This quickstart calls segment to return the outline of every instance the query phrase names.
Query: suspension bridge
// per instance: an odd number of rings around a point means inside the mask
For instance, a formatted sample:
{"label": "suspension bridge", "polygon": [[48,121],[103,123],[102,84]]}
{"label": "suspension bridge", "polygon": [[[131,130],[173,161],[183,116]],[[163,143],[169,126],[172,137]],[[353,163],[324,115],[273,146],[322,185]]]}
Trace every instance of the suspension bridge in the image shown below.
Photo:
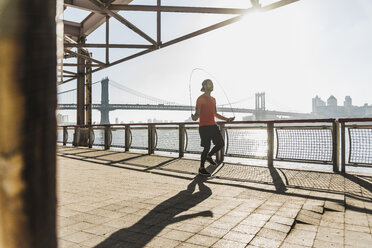
{"label": "suspension bridge", "polygon": [[[115,110],[153,110],[176,111],[194,111],[195,107],[165,100],[148,95],[135,90],[107,78],[105,78],[92,84],[93,85],[97,85],[101,84],[100,91],[101,93],[100,102],[96,102],[98,98],[97,91],[93,91],[93,99],[92,108],[100,111],[101,115],[101,124],[109,124],[109,112]],[[274,119],[279,117],[296,118],[308,118],[310,114],[270,110],[266,110],[265,103],[265,97],[264,93],[258,93],[256,96],[256,104],[255,109],[232,107],[233,106],[225,107],[222,105],[217,106],[217,111],[222,112],[245,113],[254,115],[256,120],[261,120],[269,118]],[[76,101],[76,88],[66,91],[58,92],[58,110],[76,110],[77,106]],[[113,87],[116,90],[125,93],[125,103],[110,103],[109,96],[109,85]]]}

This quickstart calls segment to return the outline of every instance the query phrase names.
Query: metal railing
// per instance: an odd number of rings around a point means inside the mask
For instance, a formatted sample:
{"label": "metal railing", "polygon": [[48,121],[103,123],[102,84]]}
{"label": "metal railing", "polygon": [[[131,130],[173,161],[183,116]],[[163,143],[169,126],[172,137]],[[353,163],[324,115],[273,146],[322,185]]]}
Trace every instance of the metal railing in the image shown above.
{"label": "metal railing", "polygon": [[368,167],[372,168],[372,118],[355,118],[351,119],[338,119],[341,127],[341,169],[344,173],[347,166],[362,167]]}
{"label": "metal railing", "polygon": [[[339,171],[339,158],[341,157],[341,167],[344,172],[346,166],[372,166],[372,125],[360,124],[367,122],[372,123],[372,119],[314,119],[310,120],[286,120],[264,121],[241,121],[229,123],[219,121],[218,125],[225,141],[225,146],[217,155],[217,160],[222,162],[225,156],[241,158],[263,159],[267,161],[268,166],[273,166],[274,161],[327,164],[333,166],[333,171]],[[186,153],[199,155],[202,151],[198,129],[198,122],[182,122],[180,123],[145,123],[79,126],[61,126],[58,130],[58,142],[63,144],[84,145],[89,147],[96,146],[103,146],[106,150],[111,147],[122,148],[126,151],[133,149],[147,150],[148,154],[152,154],[158,151],[173,152],[178,153],[181,158]],[[346,148],[349,148],[348,161],[346,164]],[[348,129],[348,138],[345,134]],[[339,135],[341,130],[341,143]]]}

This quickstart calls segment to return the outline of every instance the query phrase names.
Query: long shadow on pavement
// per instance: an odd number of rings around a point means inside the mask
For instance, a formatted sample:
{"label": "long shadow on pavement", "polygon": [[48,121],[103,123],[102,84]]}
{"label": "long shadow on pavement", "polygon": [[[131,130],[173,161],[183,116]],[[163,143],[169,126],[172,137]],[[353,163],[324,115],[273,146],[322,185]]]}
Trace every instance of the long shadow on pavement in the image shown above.
{"label": "long shadow on pavement", "polygon": [[[212,217],[213,213],[210,211],[204,211],[196,213],[177,216],[202,202],[212,195],[212,190],[203,183],[207,180],[207,178],[199,175],[197,175],[185,190],[180,191],[178,194],[166,200],[158,205],[136,223],[130,227],[122,229],[112,234],[105,240],[96,246],[97,248],[118,247],[143,247],[155,237],[167,226],[174,223],[197,217]],[[200,190],[194,193],[197,184]]]}

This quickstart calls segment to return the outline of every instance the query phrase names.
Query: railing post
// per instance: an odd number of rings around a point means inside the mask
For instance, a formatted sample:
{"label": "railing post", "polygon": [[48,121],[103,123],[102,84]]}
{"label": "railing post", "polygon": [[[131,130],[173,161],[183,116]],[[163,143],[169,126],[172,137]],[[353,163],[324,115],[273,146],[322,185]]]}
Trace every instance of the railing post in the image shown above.
{"label": "railing post", "polygon": [[267,141],[268,145],[267,156],[268,167],[273,167],[274,149],[274,123],[272,122],[268,122],[267,125]]}
{"label": "railing post", "polygon": [[79,146],[80,135],[79,132],[79,127],[75,127],[74,129],[73,140],[73,146]]}
{"label": "railing post", "polygon": [[63,128],[63,146],[66,146],[68,137],[67,127],[65,125]]}
{"label": "railing post", "polygon": [[341,122],[341,154],[341,171],[344,172],[346,171],[346,160],[345,162],[346,156],[346,152],[345,129],[345,122]]}
{"label": "railing post", "polygon": [[88,147],[91,148],[92,148],[93,140],[92,142],[92,137],[91,133],[93,132],[92,126],[90,124],[88,127]]}
{"label": "railing post", "polygon": [[110,126],[105,126],[104,131],[104,149],[107,150],[110,148]]}
{"label": "railing post", "polygon": [[185,131],[185,125],[183,124],[179,124],[179,158],[184,157],[184,153],[185,137],[184,133]]}
{"label": "railing post", "polygon": [[[223,162],[224,160],[224,156],[225,146],[224,146],[217,152],[216,156],[216,160],[217,164],[219,164]],[[219,124],[219,128],[223,139],[225,141],[223,142],[227,142],[225,140],[225,125],[226,124],[223,123]]]}
{"label": "railing post", "polygon": [[333,169],[334,172],[338,172],[339,170],[339,131],[339,124],[337,120],[334,120],[332,124],[332,129],[333,149],[332,153]]}
{"label": "railing post", "polygon": [[129,151],[130,145],[130,125],[126,125],[125,128],[125,150],[126,152]]}
{"label": "railing post", "polygon": [[150,124],[148,126],[148,154],[152,154],[154,153],[155,137],[155,132],[154,128],[155,129],[154,125]]}

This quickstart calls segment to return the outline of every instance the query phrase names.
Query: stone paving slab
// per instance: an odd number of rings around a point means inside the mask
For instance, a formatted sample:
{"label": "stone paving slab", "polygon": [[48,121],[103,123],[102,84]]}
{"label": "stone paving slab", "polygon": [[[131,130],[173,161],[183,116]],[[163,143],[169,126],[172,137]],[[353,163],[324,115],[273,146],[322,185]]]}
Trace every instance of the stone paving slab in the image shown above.
{"label": "stone paving slab", "polygon": [[[299,247],[372,247],[372,222],[371,177],[352,174],[348,175],[329,173],[293,171],[287,172],[283,169],[278,169],[279,176],[265,168],[258,174],[255,167],[250,171],[244,167],[248,174],[240,180],[230,180],[215,177],[207,178],[190,174],[197,166],[197,160],[188,160],[157,156],[148,156],[143,154],[108,152],[76,153],[73,148],[58,150],[57,177],[57,194],[58,198],[57,225],[59,247]],[[219,166],[217,176],[224,169]],[[229,165],[229,170],[233,170],[233,165]]]}

